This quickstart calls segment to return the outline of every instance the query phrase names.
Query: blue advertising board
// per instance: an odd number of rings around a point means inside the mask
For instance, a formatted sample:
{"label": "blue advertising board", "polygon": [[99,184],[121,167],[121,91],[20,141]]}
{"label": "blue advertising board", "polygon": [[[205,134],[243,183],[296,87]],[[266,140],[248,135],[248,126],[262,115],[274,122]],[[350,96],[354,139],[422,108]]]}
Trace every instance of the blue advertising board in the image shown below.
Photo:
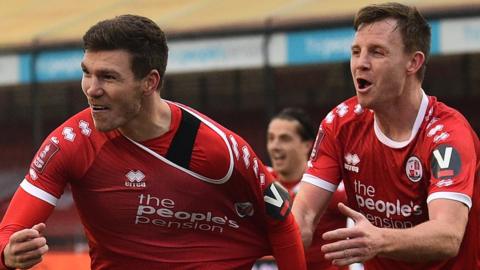
{"label": "blue advertising board", "polygon": [[[80,80],[82,76],[82,71],[80,66],[83,56],[83,50],[79,49],[74,50],[54,51],[38,53],[35,64],[36,77],[36,81],[40,82],[55,81]],[[20,83],[28,83],[33,79],[32,70],[32,61],[33,57],[32,54],[22,54],[20,57]]]}

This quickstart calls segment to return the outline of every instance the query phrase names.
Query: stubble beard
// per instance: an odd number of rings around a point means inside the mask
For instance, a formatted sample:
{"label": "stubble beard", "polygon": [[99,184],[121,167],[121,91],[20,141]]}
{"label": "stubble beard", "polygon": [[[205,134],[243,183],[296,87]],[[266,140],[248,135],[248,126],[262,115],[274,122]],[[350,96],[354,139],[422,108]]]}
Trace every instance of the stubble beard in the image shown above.
{"label": "stubble beard", "polygon": [[127,107],[126,111],[124,108],[122,115],[116,115],[113,111],[108,113],[114,115],[107,115],[107,117],[96,117],[92,115],[95,127],[98,131],[105,132],[111,131],[120,128],[124,126],[134,119],[140,113],[141,107],[140,103],[136,104],[133,104]]}

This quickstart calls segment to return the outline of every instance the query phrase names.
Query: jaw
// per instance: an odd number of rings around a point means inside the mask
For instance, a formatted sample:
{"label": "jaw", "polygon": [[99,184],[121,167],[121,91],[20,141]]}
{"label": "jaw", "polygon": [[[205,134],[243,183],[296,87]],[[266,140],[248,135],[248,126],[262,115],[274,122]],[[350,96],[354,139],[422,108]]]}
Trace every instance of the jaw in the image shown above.
{"label": "jaw", "polygon": [[284,158],[282,159],[273,159],[272,162],[272,166],[275,171],[280,173],[281,172],[287,169],[287,164],[288,164],[286,159]]}
{"label": "jaw", "polygon": [[117,122],[116,124],[117,121],[111,120],[107,117],[93,117],[93,119],[95,127],[98,131],[105,132],[113,130],[120,126]]}
{"label": "jaw", "polygon": [[361,93],[357,92],[357,98],[358,102],[362,107],[363,108],[368,109],[372,109],[374,102],[373,97],[370,95],[364,94],[366,93]]}

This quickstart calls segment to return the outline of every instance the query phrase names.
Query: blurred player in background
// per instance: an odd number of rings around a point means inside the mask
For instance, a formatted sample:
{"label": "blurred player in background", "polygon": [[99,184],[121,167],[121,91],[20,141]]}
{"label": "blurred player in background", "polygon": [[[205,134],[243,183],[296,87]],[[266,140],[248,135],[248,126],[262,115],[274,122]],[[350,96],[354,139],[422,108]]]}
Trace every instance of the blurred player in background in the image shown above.
{"label": "blurred player in background", "polygon": [[421,86],[429,53],[431,32],[427,22],[415,8],[396,3],[367,6],[359,10],[354,19],[355,35],[351,49],[351,71],[356,92],[356,96],[340,104],[322,121],[308,169],[302,180],[302,185],[295,201],[293,209],[306,246],[310,244],[319,214],[327,207],[329,198],[342,179],[348,196],[348,207],[343,204],[338,205],[340,210],[355,221],[355,227],[335,230],[324,234],[324,239],[337,241],[321,248],[335,265],[347,265],[354,262],[365,261],[365,269],[480,269],[479,204],[479,164],[480,147],[478,138],[466,120],[460,113],[440,102],[434,97],[426,95]]}
{"label": "blurred player in background", "polygon": [[65,122],[47,137],[32,162],[28,173],[13,198],[0,227],[1,267],[26,269],[40,262],[48,247],[42,233],[45,228],[44,222],[48,218],[68,182],[70,186],[90,244],[91,269],[250,269],[257,258],[273,253],[281,269],[305,269],[304,253],[298,229],[290,212],[288,194],[282,192],[250,147],[243,139],[200,113],[186,106],[164,100],[159,95],[166,67],[168,50],[164,33],[152,20],[140,16],[124,15],[109,20],[101,21],[89,29],[83,37],[85,54],[81,66],[83,70],[82,88],[90,106]]}
{"label": "blurred player in background", "polygon": [[[298,190],[301,178],[307,167],[307,163],[315,138],[315,129],[310,118],[305,111],[299,108],[286,108],[272,118],[268,126],[267,135],[267,148],[272,166],[272,173],[275,179],[281,183],[289,192],[291,197],[294,198]],[[326,270],[347,269],[347,267],[341,267],[332,265],[331,261],[324,258],[324,254],[321,250],[321,246],[327,242],[322,239],[322,234],[327,231],[345,227],[347,223],[346,217],[338,211],[337,204],[340,202],[346,203],[346,195],[343,185],[339,184],[337,191],[333,195],[332,201],[319,222],[314,234],[312,244],[306,251],[307,267],[310,270]]]}

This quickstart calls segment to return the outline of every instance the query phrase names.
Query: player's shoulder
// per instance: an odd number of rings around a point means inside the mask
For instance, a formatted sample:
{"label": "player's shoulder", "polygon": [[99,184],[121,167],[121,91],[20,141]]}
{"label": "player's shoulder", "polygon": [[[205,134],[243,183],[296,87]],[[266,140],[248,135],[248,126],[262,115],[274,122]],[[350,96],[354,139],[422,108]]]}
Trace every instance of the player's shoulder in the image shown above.
{"label": "player's shoulder", "polygon": [[[457,110],[449,106],[442,102],[438,101],[436,97],[429,96],[430,104],[425,119],[426,123],[425,128],[425,134],[426,138],[431,140],[434,145],[438,144],[447,143],[462,142],[469,136],[473,136],[474,132],[467,119]],[[470,141],[479,139],[474,136]]]}
{"label": "player's shoulder", "polygon": [[200,120],[200,122],[193,149],[191,165],[192,169],[205,173],[202,175],[208,177],[207,181],[219,184],[228,181],[231,177],[237,179],[240,174],[242,179],[247,179],[246,175],[254,175],[261,179],[260,174],[265,174],[264,171],[260,172],[260,168],[263,168],[263,164],[257,157],[250,145],[240,136],[234,132],[201,113],[187,106],[177,103],[173,104],[183,109],[184,113],[189,113]]}
{"label": "player's shoulder", "polygon": [[[229,150],[234,150],[230,148],[233,147],[237,148],[241,146],[246,146],[250,147],[246,141],[239,135],[202,113],[194,109],[179,103],[173,103],[176,105],[200,120],[200,125],[198,131],[197,138],[197,142],[208,146],[212,154],[219,155],[220,158],[225,158],[229,154]],[[215,146],[222,146],[219,148],[215,148]]]}
{"label": "player's shoulder", "polygon": [[457,110],[440,101],[438,101],[436,97],[430,95],[429,99],[430,99],[431,106],[429,106],[429,110],[427,114],[427,120],[430,122],[439,122],[447,123],[452,126],[465,126],[470,127],[466,118]]}
{"label": "player's shoulder", "polygon": [[369,110],[364,108],[360,105],[356,96],[348,99],[342,102],[336,106],[326,115],[321,124],[321,128],[325,130],[338,130],[351,127],[352,125],[361,124],[366,124],[364,123],[373,120],[373,113]]}
{"label": "player's shoulder", "polygon": [[[89,108],[74,115],[68,119],[51,132],[44,140],[32,162],[31,168],[35,171],[29,170],[33,180],[37,177],[31,174],[36,172],[40,174],[45,170],[47,166],[52,167],[61,166],[57,164],[70,164],[75,163],[77,166],[82,159],[97,152],[98,146],[102,141],[101,137],[103,137],[94,127]],[[53,162],[58,165],[47,165]]]}
{"label": "player's shoulder", "polygon": [[461,113],[441,102],[437,101],[435,97],[430,97],[430,105],[426,115],[423,135],[420,142],[422,144],[419,148],[424,149],[425,160],[431,160],[432,170],[437,171],[438,169],[453,168],[452,171],[458,171],[460,164],[469,161],[475,162],[476,158],[480,152],[480,143],[478,137],[465,118]]}
{"label": "player's shoulder", "polygon": [[114,134],[114,132],[101,132],[96,129],[89,108],[87,108],[72,116],[60,125],[50,134],[48,140],[55,141],[60,145],[67,149],[73,149],[74,152],[86,147],[92,147],[97,148],[104,144],[106,140]]}
{"label": "player's shoulder", "polygon": [[190,107],[179,103],[169,102],[170,106],[175,106],[174,110],[182,109],[182,114],[186,113],[191,115],[199,121],[199,124],[194,143],[192,152],[191,167],[193,171],[200,174],[207,182],[221,183],[226,182],[231,176],[233,169],[233,156],[232,141],[230,137],[230,132],[220,124],[205,115]]}
{"label": "player's shoulder", "polygon": [[227,129],[209,117],[202,113],[192,108],[182,104],[178,103],[169,103],[178,108],[182,109],[182,113],[187,113],[191,115],[196,118],[200,122],[195,143],[195,147],[200,145],[207,146],[204,150],[208,150],[208,153],[212,154],[211,158],[218,156],[223,159],[228,152],[228,136],[231,132]]}

